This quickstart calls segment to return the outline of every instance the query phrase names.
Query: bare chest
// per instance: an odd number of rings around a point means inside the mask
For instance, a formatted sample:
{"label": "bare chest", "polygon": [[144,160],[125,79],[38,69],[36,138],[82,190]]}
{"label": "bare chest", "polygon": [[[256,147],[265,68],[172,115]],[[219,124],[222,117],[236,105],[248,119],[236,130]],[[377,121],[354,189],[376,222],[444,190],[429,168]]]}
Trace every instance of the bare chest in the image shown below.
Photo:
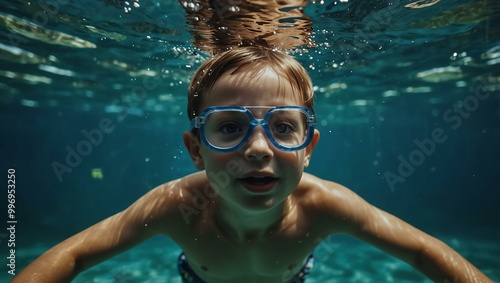
{"label": "bare chest", "polygon": [[286,236],[282,235],[272,236],[256,241],[249,240],[237,243],[223,236],[212,233],[202,235],[196,233],[187,238],[177,241],[187,256],[189,264],[196,274],[207,281],[222,282],[285,282],[299,272],[303,266],[307,258],[319,241],[309,234]]}

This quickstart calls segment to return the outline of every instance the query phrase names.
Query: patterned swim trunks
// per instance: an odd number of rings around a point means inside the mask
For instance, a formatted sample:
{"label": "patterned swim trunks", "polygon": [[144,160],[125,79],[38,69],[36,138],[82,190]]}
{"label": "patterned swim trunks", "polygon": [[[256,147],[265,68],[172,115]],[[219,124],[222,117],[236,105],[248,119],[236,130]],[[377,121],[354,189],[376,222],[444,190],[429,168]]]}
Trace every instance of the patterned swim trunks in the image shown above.
{"label": "patterned swim trunks", "polygon": [[[184,283],[206,283],[196,275],[187,262],[185,254],[181,253],[178,260],[178,270],[181,277]],[[313,266],[313,256],[311,253],[306,260],[305,264],[297,274],[286,283],[302,283],[304,282]]]}

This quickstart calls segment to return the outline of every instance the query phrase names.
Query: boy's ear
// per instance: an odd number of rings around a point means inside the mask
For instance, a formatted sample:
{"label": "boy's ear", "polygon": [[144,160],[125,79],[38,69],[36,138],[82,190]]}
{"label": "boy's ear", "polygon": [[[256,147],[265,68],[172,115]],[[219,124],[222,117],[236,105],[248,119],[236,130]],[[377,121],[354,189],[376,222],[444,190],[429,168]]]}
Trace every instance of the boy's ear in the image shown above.
{"label": "boy's ear", "polygon": [[185,143],[186,148],[190,155],[196,168],[199,170],[205,170],[204,165],[203,158],[200,154],[200,141],[197,136],[193,133],[189,131],[185,131],[183,135],[184,145]]}
{"label": "boy's ear", "polygon": [[320,132],[316,129],[315,128],[313,137],[309,145],[305,148],[306,154],[304,160],[304,168],[308,167],[313,150],[319,140],[320,136]]}

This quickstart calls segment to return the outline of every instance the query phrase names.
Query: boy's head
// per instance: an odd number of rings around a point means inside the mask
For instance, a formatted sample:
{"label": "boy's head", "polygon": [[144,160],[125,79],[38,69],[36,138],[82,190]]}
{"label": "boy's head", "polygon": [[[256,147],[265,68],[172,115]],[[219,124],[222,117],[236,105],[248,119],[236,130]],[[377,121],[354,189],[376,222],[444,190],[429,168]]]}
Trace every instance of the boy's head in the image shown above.
{"label": "boy's head", "polygon": [[300,99],[307,108],[313,110],[313,86],[310,78],[306,71],[299,62],[292,57],[282,52],[259,46],[245,46],[227,51],[205,61],[198,69],[194,75],[188,90],[188,113],[190,121],[194,116],[199,115],[206,100],[210,95],[212,88],[224,73],[230,70],[234,74],[241,72],[248,72],[257,75],[262,71],[266,69],[270,69],[278,75],[283,80],[290,84],[295,91],[293,92],[301,95]]}
{"label": "boy's head", "polygon": [[313,92],[311,80],[302,66],[289,55],[261,47],[241,47],[221,54],[205,62],[195,74],[189,89],[189,113],[192,128],[199,131],[185,131],[184,142],[197,169],[206,171],[210,184],[225,201],[246,209],[269,208],[281,203],[299,184],[304,168],[308,166],[312,151],[319,138],[319,132],[315,128],[316,120],[313,110]]}

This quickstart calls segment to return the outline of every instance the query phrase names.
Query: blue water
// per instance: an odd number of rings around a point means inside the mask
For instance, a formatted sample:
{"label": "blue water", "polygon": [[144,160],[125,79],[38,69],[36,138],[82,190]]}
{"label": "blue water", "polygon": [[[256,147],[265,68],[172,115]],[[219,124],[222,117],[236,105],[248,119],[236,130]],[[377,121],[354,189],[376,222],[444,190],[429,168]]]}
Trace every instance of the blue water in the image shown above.
{"label": "blue water", "polygon": [[[315,101],[321,138],[307,172],[345,185],[370,202],[449,244],[495,281],[500,281],[500,114],[500,53],[499,4],[494,1],[443,1],[418,9],[403,7],[413,1],[356,1],[308,4],[299,18],[283,18],[280,23],[296,23],[300,30],[296,35],[300,42],[290,51],[309,70],[315,86]],[[8,168],[16,169],[16,272],[21,269],[51,246],[103,219],[122,210],[155,186],[195,171],[182,143],[182,133],[188,126],[185,94],[190,77],[198,65],[209,56],[203,46],[222,48],[231,41],[192,40],[204,32],[177,1],[140,2],[139,8],[121,1],[80,2],[52,0],[33,3],[0,1],[0,142],[1,170],[6,177]],[[354,239],[334,235],[316,248],[317,259],[310,282],[429,282],[406,264]],[[167,238],[155,238],[79,275],[73,282],[180,282],[175,269],[179,248]],[[79,149],[88,138],[84,133],[98,129],[104,120],[113,129],[78,158],[70,160],[72,171],[57,175],[53,164],[68,164],[67,155]],[[1,282],[7,282],[8,226],[6,219],[0,227]],[[7,199],[2,197],[2,209],[7,212]],[[212,32],[216,21],[207,21]],[[395,175],[405,176],[403,180],[389,177]],[[421,147],[431,141],[435,147]],[[225,25],[232,32],[232,22]],[[303,30],[311,33],[303,38]]]}

